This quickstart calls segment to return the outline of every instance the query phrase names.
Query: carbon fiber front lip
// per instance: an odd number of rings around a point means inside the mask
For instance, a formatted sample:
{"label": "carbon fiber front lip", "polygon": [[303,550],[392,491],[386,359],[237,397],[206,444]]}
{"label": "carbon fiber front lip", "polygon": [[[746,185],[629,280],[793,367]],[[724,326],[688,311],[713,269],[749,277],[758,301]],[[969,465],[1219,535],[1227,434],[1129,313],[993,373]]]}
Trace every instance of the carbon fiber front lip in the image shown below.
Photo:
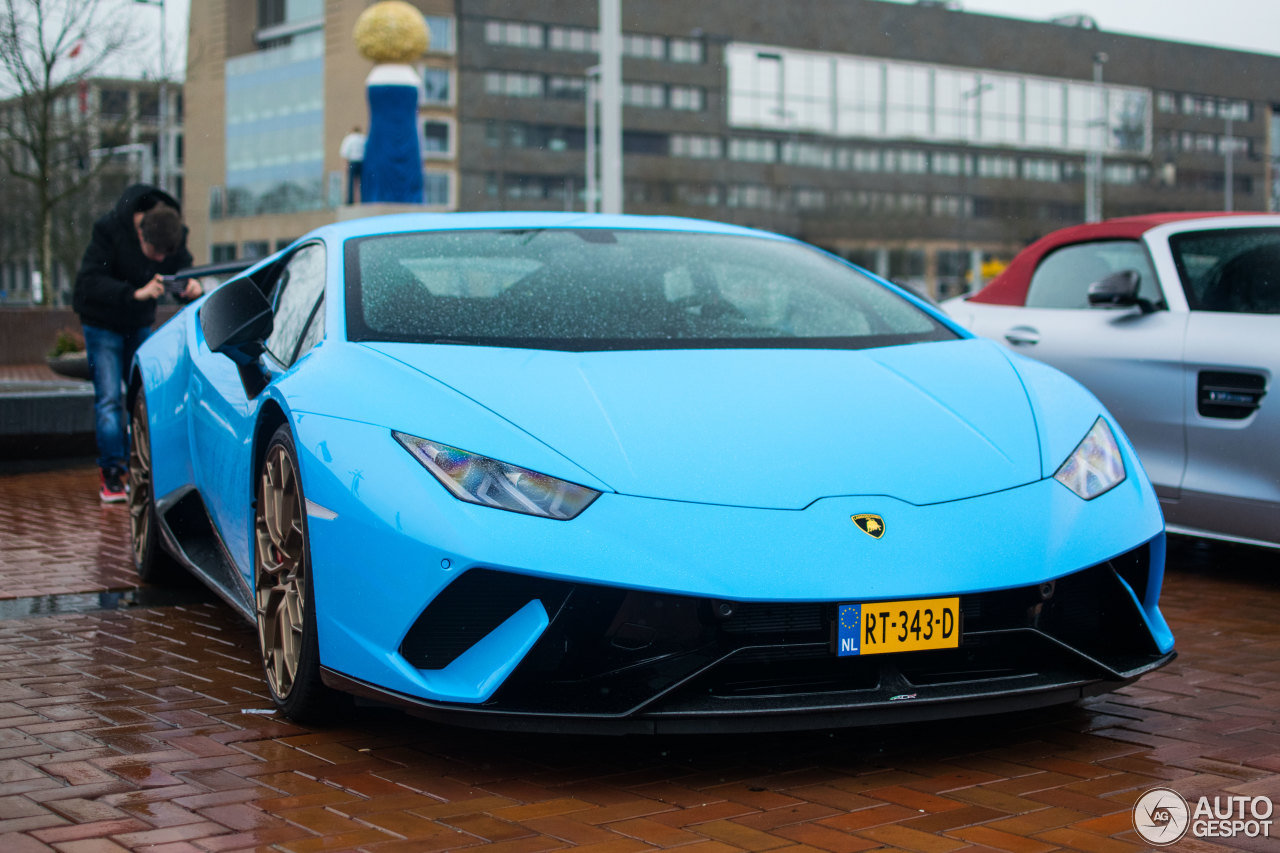
{"label": "carbon fiber front lip", "polygon": [[490,706],[471,707],[434,702],[389,690],[323,667],[324,684],[382,705],[397,707],[427,719],[465,727],[547,733],[622,734],[773,732],[879,725],[1021,711],[1067,703],[1129,684],[1145,673],[1170,663],[1177,655],[1170,651],[1118,679],[1018,677],[1018,686],[998,684],[996,680],[980,683],[988,689],[975,689],[976,685],[954,685],[950,689],[905,687],[912,692],[900,693],[905,684],[895,679],[875,689],[811,697],[807,702],[796,696],[719,708],[715,702],[680,702],[630,715],[557,714],[506,710]]}

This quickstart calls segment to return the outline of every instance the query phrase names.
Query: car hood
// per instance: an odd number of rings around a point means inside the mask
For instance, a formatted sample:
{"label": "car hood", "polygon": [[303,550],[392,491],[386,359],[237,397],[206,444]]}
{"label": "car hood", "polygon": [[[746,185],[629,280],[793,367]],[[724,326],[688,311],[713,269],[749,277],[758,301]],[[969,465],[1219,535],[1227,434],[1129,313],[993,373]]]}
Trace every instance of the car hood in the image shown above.
{"label": "car hood", "polygon": [[[777,349],[662,350],[575,352],[446,345],[364,344],[445,384],[529,434],[621,494],[662,499],[750,507],[800,509],[821,498],[846,495],[886,495],[921,506],[1014,488],[1041,478],[1041,453],[1032,409],[1017,373],[996,345],[979,339],[861,350]],[[502,448],[471,446],[462,449],[502,458]]]}

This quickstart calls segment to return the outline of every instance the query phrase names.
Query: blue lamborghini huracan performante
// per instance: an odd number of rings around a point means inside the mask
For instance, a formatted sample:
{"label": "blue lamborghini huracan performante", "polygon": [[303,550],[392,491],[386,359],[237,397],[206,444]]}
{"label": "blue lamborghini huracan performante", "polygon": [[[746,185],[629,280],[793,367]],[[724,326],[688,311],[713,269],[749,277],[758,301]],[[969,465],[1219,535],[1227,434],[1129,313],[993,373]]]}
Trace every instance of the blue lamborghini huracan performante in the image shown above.
{"label": "blue lamborghini huracan performante", "polygon": [[256,624],[268,688],[280,711],[296,720],[318,720],[356,696],[466,725],[560,731],[679,732],[831,727],[1016,710],[1074,700],[1123,685],[1172,659],[1173,638],[1158,608],[1166,547],[1160,506],[1127,438],[1094,396],[1064,374],[969,334],[925,302],[834,257],[790,238],[717,223],[672,218],[509,213],[392,215],[323,227],[243,272],[180,313],[140,348],[129,383],[132,452],[130,506],[136,568],[148,582],[185,567]]}

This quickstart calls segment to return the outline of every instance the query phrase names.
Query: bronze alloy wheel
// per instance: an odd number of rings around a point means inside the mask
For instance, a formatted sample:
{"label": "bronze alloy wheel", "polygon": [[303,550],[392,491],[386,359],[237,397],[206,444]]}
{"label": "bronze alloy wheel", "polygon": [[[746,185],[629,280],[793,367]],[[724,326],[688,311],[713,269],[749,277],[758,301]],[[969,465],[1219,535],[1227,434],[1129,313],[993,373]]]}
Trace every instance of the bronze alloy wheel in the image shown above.
{"label": "bronze alloy wheel", "polygon": [[259,498],[255,521],[256,545],[256,570],[255,574],[257,621],[260,645],[269,684],[274,695],[282,699],[289,696],[297,676],[303,647],[307,585],[302,499],[296,465],[284,443],[272,443],[262,468],[259,485]]}
{"label": "bronze alloy wheel", "polygon": [[132,550],[136,569],[141,580],[156,584],[171,581],[179,565],[161,548],[155,504],[150,436],[145,395],[140,391],[133,406],[130,430],[130,461],[128,501]]}
{"label": "bronze alloy wheel", "polygon": [[151,507],[152,499],[152,480],[149,432],[145,400],[140,392],[133,408],[131,430],[128,504],[129,508],[131,536],[135,567],[141,567],[144,561],[147,544],[153,532]]}
{"label": "bronze alloy wheel", "polygon": [[267,448],[258,477],[254,526],[255,540],[254,575],[256,620],[265,675],[273,700],[286,715],[301,722],[323,722],[345,708],[345,698],[324,686],[320,675],[319,654],[303,490],[292,435],[287,424],[277,429]]}

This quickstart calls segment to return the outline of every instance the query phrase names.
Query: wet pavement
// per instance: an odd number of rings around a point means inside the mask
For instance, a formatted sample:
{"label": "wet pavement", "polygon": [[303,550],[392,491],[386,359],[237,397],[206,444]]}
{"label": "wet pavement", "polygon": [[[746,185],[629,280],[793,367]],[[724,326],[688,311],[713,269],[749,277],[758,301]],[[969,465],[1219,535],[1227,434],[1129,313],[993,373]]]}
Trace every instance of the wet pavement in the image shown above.
{"label": "wet pavement", "polygon": [[[340,727],[309,730],[274,715],[263,686],[252,628],[198,587],[141,590],[130,561],[126,508],[98,504],[96,468],[80,465],[49,471],[0,470],[0,853],[118,851],[328,850],[427,851],[482,847],[496,851],[589,850],[778,851],[1135,850],[1144,848],[1130,820],[1138,795],[1161,784],[1187,796],[1280,796],[1280,553],[1175,541],[1162,606],[1178,640],[1179,660],[1128,688],[1066,708],[965,721],[779,736],[587,738],[483,733],[431,724],[391,711],[359,710]],[[1278,838],[1187,839],[1174,850],[1280,850]]]}

